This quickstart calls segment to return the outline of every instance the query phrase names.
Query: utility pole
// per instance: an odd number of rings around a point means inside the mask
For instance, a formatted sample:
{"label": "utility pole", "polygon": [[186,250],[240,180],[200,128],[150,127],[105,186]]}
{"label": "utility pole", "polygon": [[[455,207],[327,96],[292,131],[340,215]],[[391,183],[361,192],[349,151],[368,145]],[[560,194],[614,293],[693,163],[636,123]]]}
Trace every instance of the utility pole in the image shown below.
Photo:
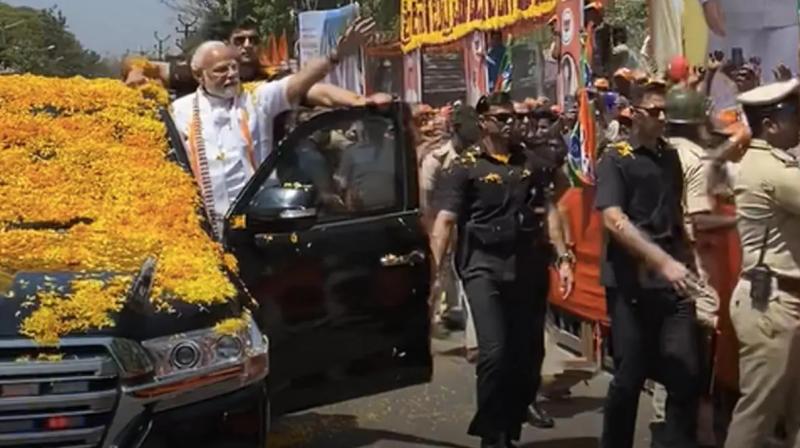
{"label": "utility pole", "polygon": [[158,31],[154,32],[154,36],[156,43],[154,46],[157,56],[158,60],[163,60],[164,56],[164,45],[171,37],[171,35],[168,35],[164,38],[160,38]]}
{"label": "utility pole", "polygon": [[195,28],[194,28],[198,21],[197,16],[190,20],[179,14],[177,20],[180,26],[176,27],[176,31],[184,37],[176,39],[176,45],[183,51],[185,51],[185,46],[187,42],[190,35],[195,32]]}

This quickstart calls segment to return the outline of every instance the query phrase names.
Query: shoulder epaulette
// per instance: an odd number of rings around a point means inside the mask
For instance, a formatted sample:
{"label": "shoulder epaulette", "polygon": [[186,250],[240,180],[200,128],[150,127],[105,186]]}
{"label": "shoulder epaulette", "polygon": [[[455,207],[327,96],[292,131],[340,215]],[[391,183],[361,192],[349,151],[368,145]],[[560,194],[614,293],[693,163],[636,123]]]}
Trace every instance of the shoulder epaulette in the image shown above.
{"label": "shoulder epaulette", "polygon": [[778,149],[774,148],[770,151],[772,155],[787,167],[796,167],[800,166],[800,162],[793,156],[785,151]]}
{"label": "shoulder epaulette", "polygon": [[480,156],[481,152],[480,148],[476,146],[472,146],[464,150],[455,160],[455,162],[462,165],[471,166],[477,162],[477,158]]}
{"label": "shoulder epaulette", "polygon": [[621,140],[623,141],[612,142],[609,146],[613,153],[615,153],[619,156],[624,158],[627,157],[634,157],[634,148],[627,141]]}

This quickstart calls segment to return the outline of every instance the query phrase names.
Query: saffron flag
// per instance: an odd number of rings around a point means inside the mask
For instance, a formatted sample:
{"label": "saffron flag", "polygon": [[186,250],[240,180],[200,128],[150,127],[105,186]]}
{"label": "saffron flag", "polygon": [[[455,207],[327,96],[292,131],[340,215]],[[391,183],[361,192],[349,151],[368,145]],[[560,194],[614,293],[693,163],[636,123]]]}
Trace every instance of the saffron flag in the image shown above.
{"label": "saffron flag", "polygon": [[578,187],[594,185],[595,180],[594,171],[596,148],[595,112],[586,88],[592,79],[591,66],[593,51],[593,28],[591,23],[587,30],[585,40],[583,44],[583,52],[580,63],[581,67],[579,79],[579,87],[577,95],[577,119],[568,141],[567,164],[572,185]]}
{"label": "saffron flag", "polygon": [[268,40],[268,46],[269,50],[270,58],[272,65],[278,65],[280,62],[280,57],[278,47],[278,43],[276,37],[271,33]]}
{"label": "saffron flag", "polygon": [[280,60],[275,62],[288,63],[289,59],[289,53],[288,40],[287,35],[285,30],[284,30],[278,42],[277,48],[278,50],[277,52]]}

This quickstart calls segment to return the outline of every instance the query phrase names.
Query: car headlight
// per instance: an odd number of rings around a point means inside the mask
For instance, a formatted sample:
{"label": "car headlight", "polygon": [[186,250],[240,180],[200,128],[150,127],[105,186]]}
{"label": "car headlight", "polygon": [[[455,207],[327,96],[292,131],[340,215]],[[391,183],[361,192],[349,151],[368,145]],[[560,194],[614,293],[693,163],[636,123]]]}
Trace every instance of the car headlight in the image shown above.
{"label": "car headlight", "polygon": [[[268,349],[268,341],[260,331],[249,313],[245,313],[240,319],[233,319],[223,329],[219,326],[148,340],[141,343],[153,358],[155,367],[154,374],[157,380],[166,380],[222,369],[233,366],[240,366],[255,358],[265,359]],[[262,369],[267,367],[263,364]]]}

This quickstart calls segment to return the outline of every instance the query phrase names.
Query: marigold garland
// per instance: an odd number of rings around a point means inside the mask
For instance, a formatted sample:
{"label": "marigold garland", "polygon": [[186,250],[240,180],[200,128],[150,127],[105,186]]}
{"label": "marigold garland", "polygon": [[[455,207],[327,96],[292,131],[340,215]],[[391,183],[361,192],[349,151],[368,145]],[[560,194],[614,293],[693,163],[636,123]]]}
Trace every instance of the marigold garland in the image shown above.
{"label": "marigold garland", "polygon": [[[196,184],[181,168],[165,159],[167,148],[164,124],[158,119],[157,110],[168,103],[167,93],[153,84],[134,90],[115,80],[57,79],[26,75],[0,77],[0,198],[0,271],[51,271],[136,273],[147,256],[155,256],[158,261],[153,296],[160,308],[169,308],[169,301],[177,299],[202,306],[225,302],[237,294],[224,269],[236,270],[236,264],[201,227]],[[121,308],[126,285],[115,284],[102,287],[94,281],[80,280],[73,282],[71,295],[63,297],[50,292],[40,292],[35,299],[35,311],[22,322],[20,333],[44,344],[54,344],[65,334],[113,325],[111,314]]]}

